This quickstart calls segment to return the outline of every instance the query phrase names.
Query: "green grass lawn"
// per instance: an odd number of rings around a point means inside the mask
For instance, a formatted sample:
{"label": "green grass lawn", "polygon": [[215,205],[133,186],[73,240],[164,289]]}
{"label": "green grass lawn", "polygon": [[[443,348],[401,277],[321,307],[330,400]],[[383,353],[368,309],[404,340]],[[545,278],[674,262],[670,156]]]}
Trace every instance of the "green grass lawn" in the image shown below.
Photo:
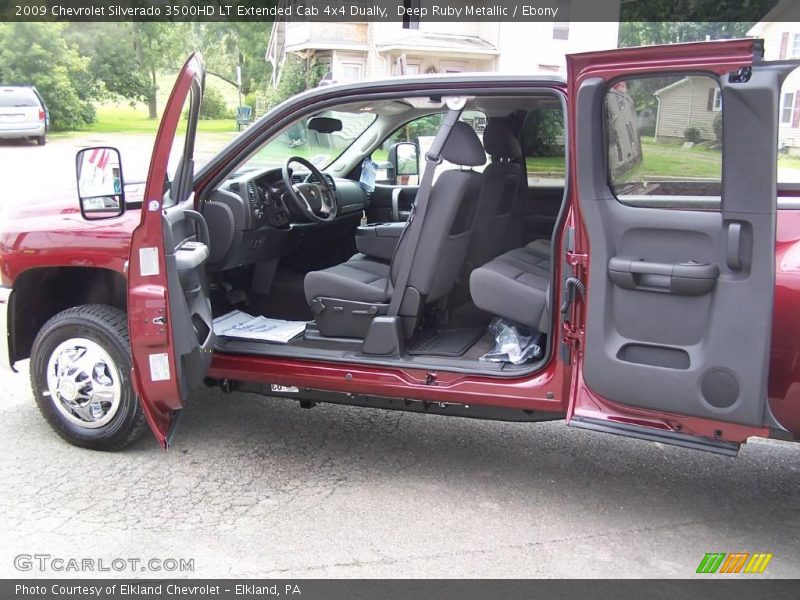
{"label": "green grass lawn", "polygon": [[[97,108],[97,117],[95,122],[82,131],[101,133],[156,133],[161,119],[150,119],[146,107],[142,106],[132,107],[128,105],[102,105]],[[202,132],[218,132],[222,133],[237,132],[235,119],[221,119],[219,120],[201,120],[198,125],[198,130]],[[185,119],[179,129],[185,131]]]}
{"label": "green grass lawn", "polygon": [[543,175],[554,175],[563,176],[566,171],[564,155],[555,157],[526,157],[526,166],[528,174]]}
{"label": "green grass lawn", "polygon": [[627,174],[626,179],[636,181],[648,178],[663,176],[718,179],[721,175],[721,152],[702,146],[695,146],[691,148],[683,148],[680,142],[656,142],[652,137],[643,137],[641,141],[643,158],[642,164]]}

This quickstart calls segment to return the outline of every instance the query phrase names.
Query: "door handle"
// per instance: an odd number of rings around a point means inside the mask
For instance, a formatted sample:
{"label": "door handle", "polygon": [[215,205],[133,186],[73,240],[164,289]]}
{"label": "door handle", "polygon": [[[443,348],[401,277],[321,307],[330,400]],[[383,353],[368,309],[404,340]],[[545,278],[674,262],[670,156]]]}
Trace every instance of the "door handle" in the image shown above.
{"label": "door handle", "polygon": [[632,290],[666,293],[688,296],[697,296],[709,293],[714,287],[719,275],[718,265],[691,260],[678,263],[670,263],[652,262],[639,259],[620,257],[614,257],[609,260],[608,269],[609,276],[616,285],[625,289]]}
{"label": "door handle", "polygon": [[392,218],[394,222],[400,221],[399,214],[399,199],[402,188],[396,187],[392,189],[391,199],[392,205]]}
{"label": "door handle", "polygon": [[730,222],[727,227],[727,231],[726,258],[728,267],[732,270],[740,270],[742,266],[741,252],[742,224],[737,222]]}

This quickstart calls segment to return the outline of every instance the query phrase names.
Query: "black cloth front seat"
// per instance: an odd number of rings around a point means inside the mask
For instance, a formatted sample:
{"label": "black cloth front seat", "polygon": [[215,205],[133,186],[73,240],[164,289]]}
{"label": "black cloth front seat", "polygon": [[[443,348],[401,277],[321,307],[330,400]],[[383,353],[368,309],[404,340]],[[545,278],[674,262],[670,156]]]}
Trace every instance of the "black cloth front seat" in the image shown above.
{"label": "black cloth front seat", "polygon": [[484,177],[476,219],[476,223],[468,255],[468,265],[470,269],[483,265],[504,252],[517,246],[512,235],[512,222],[519,199],[526,189],[526,170],[522,163],[523,157],[522,149],[517,137],[505,118],[489,117],[483,136],[483,142],[486,152],[491,156],[491,162],[483,171]]}
{"label": "black cloth front seat", "polygon": [[[424,221],[412,217],[401,238],[390,264],[359,254],[342,264],[306,274],[304,285],[306,298],[315,316],[320,333],[327,336],[346,337],[364,337],[372,317],[386,313],[402,263],[414,256],[400,314],[406,337],[411,337],[424,304],[436,302],[448,293],[459,275],[460,268],[465,259],[472,234],[483,175],[470,169],[441,172],[432,188]],[[464,122],[458,122],[451,131],[441,153],[443,160],[464,167],[482,166],[487,158],[479,138],[472,128]],[[409,243],[412,228],[421,228],[418,247],[414,253]]]}

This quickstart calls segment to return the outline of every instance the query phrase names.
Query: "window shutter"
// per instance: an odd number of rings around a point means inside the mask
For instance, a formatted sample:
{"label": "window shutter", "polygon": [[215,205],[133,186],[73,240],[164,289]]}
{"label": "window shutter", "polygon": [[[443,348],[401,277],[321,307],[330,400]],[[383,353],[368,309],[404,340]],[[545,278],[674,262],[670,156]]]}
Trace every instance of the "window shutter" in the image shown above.
{"label": "window shutter", "polygon": [[794,93],[795,95],[793,112],[792,123],[792,128],[796,128],[800,127],[800,89]]}
{"label": "window shutter", "polygon": [[787,55],[789,39],[789,33],[785,31],[782,35],[779,59],[785,59]]}
{"label": "window shutter", "polygon": [[714,102],[715,88],[712,86],[708,91],[707,109],[709,112],[713,111],[714,106]]}

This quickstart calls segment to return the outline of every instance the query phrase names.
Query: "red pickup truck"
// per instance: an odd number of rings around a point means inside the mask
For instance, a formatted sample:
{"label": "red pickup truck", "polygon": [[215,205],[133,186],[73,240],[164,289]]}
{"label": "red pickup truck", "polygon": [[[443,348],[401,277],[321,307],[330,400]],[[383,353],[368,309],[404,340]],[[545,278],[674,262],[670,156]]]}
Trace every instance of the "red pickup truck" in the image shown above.
{"label": "red pickup truck", "polygon": [[779,97],[782,81],[797,63],[764,61],[760,40],[736,40],[580,54],[568,57],[568,77],[455,74],[327,86],[296,96],[268,113],[195,172],[194,149],[204,78],[201,57],[191,56],[177,78],[157,136],[143,196],[134,197],[124,182],[121,158],[114,148],[87,148],[76,157],[79,204],[70,199],[62,208],[25,207],[6,214],[0,231],[0,357],[8,367],[28,357],[35,401],[54,430],[73,445],[107,450],[124,448],[148,425],[166,448],[191,391],[202,384],[293,399],[306,409],[322,402],[480,418],[528,421],[562,419],[572,426],[732,455],[751,436],[800,440],[800,193],[777,188]]}

